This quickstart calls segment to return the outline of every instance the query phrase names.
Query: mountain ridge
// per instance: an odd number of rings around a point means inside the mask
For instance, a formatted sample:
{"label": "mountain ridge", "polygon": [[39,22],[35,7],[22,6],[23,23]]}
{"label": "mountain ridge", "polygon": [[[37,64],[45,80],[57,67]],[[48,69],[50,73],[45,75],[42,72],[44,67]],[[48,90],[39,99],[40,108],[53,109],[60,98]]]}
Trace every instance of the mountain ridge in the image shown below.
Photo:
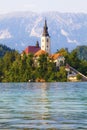
{"label": "mountain ridge", "polygon": [[56,51],[58,49],[63,48],[67,48],[70,50],[74,49],[76,46],[83,45],[87,45],[87,14],[83,13],[69,13],[51,12],[40,13],[28,12],[18,12],[16,13],[8,14],[4,15],[0,15],[0,43],[4,44],[12,48],[16,49],[20,51],[24,50],[28,45],[35,45],[37,40],[38,40],[40,44],[40,38],[42,34],[44,23],[45,17],[47,20],[48,30],[51,37],[51,40],[52,52]]}

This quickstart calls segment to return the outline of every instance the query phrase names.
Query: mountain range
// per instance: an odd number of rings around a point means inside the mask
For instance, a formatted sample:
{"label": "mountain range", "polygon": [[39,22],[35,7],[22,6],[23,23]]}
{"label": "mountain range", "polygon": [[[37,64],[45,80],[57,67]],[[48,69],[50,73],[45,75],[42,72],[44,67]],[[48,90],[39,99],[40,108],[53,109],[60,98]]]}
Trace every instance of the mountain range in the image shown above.
{"label": "mountain range", "polygon": [[61,48],[67,48],[70,50],[74,49],[77,46],[83,45],[87,45],[87,14],[81,13],[69,13],[51,12],[40,13],[28,12],[17,12],[8,14],[2,15],[0,15],[0,43],[17,50],[21,52],[23,50],[29,45],[35,45],[37,40],[40,42],[44,24],[45,19],[47,20],[48,30],[49,33],[51,38],[51,51],[54,52],[60,49]]}

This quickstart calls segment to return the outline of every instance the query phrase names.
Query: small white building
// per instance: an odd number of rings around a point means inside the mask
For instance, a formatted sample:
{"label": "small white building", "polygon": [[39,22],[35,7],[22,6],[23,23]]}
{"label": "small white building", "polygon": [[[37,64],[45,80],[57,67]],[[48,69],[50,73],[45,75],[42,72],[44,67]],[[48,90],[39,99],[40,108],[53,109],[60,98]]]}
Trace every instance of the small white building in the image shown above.
{"label": "small white building", "polygon": [[56,67],[60,67],[60,66],[64,65],[65,61],[65,60],[64,56],[59,53],[54,53],[56,54],[51,55],[51,59],[53,60],[56,65]]}

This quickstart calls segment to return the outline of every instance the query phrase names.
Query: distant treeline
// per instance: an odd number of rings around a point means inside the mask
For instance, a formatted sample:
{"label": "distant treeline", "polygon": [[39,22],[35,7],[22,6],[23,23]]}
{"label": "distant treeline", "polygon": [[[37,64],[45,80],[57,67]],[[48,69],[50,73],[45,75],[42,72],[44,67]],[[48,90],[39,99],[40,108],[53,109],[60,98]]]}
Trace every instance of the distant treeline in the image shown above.
{"label": "distant treeline", "polygon": [[79,46],[76,48],[77,54],[79,59],[86,60],[87,60],[87,46]]}
{"label": "distant treeline", "polygon": [[7,45],[0,44],[0,57],[3,57],[7,52],[11,52],[16,50],[12,49],[11,48],[6,46]]}

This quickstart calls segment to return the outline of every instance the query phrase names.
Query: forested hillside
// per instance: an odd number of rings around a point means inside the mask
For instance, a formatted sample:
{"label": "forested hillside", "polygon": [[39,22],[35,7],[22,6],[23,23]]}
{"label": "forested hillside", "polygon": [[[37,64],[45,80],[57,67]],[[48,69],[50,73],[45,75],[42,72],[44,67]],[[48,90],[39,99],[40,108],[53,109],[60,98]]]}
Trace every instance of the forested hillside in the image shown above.
{"label": "forested hillside", "polygon": [[83,60],[87,60],[87,46],[79,46],[75,49],[77,50],[78,58]]}
{"label": "forested hillside", "polygon": [[2,57],[7,53],[5,52],[9,52],[14,51],[14,50],[10,48],[5,45],[0,44],[0,57]]}

